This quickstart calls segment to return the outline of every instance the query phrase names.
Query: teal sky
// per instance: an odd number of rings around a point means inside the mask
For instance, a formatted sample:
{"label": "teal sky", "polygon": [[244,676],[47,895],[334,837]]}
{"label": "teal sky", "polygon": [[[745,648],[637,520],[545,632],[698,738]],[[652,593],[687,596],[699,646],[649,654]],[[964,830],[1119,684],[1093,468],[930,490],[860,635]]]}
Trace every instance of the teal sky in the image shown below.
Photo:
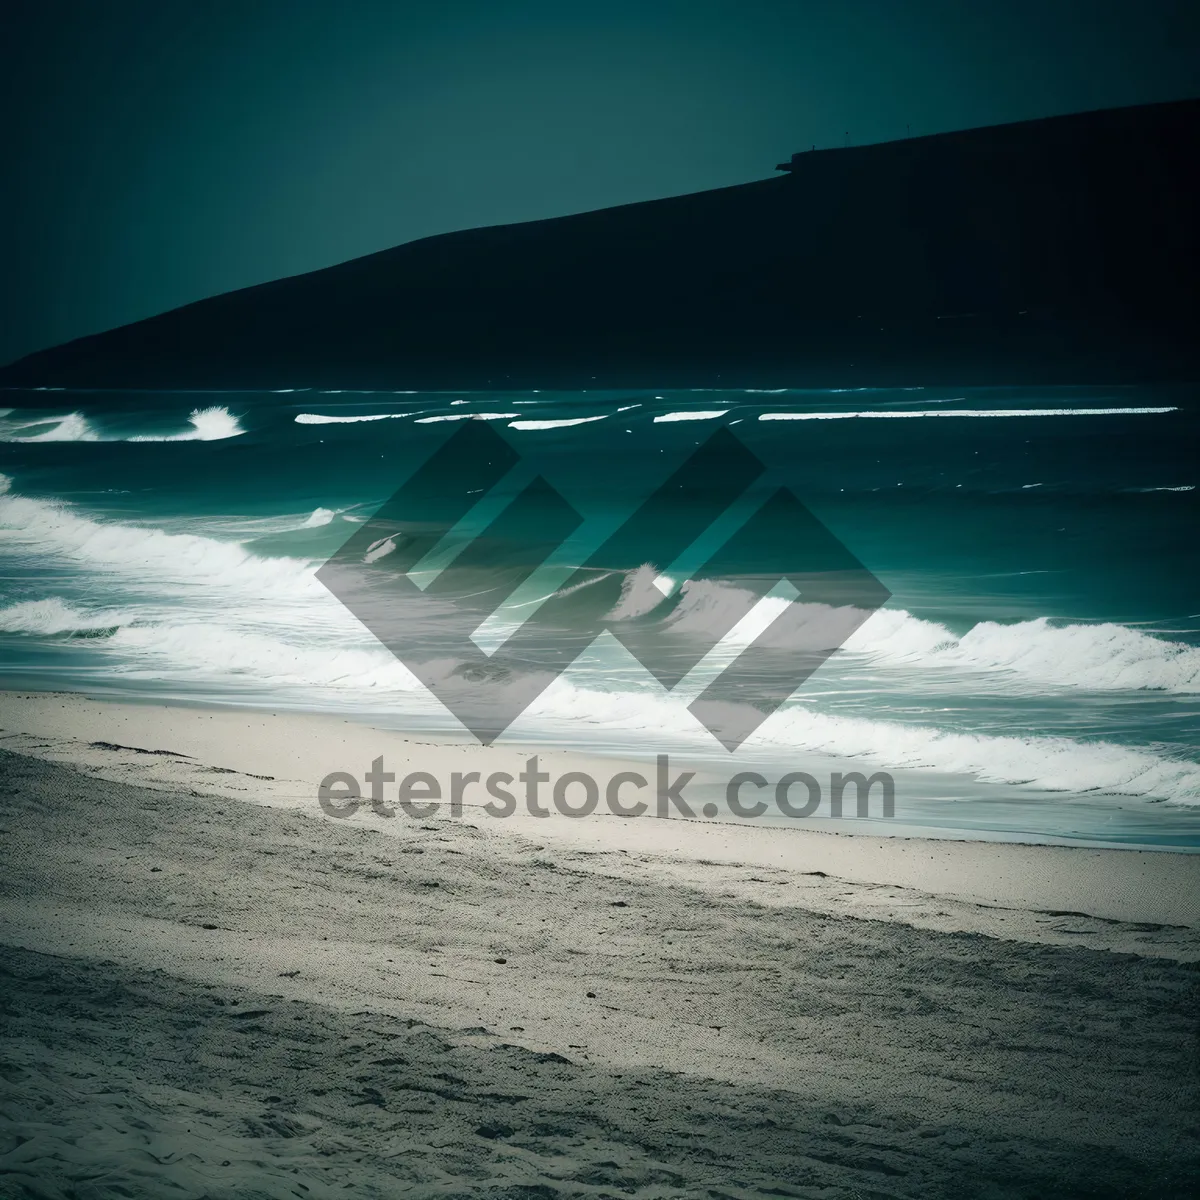
{"label": "teal sky", "polygon": [[579,211],[761,178],[794,149],[882,140],[1087,109],[1200,95],[1200,5],[1169,0],[609,0],[376,3],[365,0],[180,0],[7,0],[0,15],[0,361],[226,290],[316,268],[433,233]]}

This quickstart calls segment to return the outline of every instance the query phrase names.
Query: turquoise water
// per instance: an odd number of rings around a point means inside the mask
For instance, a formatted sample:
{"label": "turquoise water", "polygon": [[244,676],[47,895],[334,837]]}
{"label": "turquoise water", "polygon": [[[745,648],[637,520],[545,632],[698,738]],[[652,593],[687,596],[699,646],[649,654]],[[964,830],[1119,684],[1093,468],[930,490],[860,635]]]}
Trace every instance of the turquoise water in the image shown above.
{"label": "turquoise water", "polygon": [[[605,634],[504,733],[503,740],[641,753],[664,751],[730,764],[766,763],[795,770],[884,769],[896,774],[898,827],[1180,846],[1200,845],[1200,581],[1197,551],[1200,420],[1196,388],[1079,388],[816,392],[680,391],[453,394],[294,392],[223,394],[7,391],[0,405],[0,685],[337,712],[407,728],[470,736],[314,578],[314,572],[455,429],[472,416],[489,420],[521,454],[521,480],[540,472],[584,519],[548,570],[577,562],[717,428],[729,427],[887,587],[893,597],[733,755],[686,711],[703,671],[669,691]],[[730,591],[672,574],[670,562],[624,568],[631,595],[639,572],[673,588],[660,611],[636,614],[681,648],[717,620]],[[498,645],[529,606],[515,595],[482,638]],[[411,637],[435,659],[442,633],[434,616]],[[735,653],[725,646],[706,662],[710,676]]]}

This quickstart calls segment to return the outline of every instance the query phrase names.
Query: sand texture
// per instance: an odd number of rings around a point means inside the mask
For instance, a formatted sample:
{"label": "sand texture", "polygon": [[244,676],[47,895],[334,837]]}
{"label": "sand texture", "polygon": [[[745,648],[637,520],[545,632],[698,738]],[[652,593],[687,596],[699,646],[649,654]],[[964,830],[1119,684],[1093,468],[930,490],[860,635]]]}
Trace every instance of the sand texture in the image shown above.
{"label": "sand texture", "polygon": [[786,870],[533,840],[526,832],[446,819],[389,833],[241,800],[134,786],[9,752],[0,756],[4,1040],[0,1078],[0,1195],[63,1197],[371,1196],[644,1197],[960,1197],[1187,1196],[1198,1169],[1195,930],[1185,927],[1134,954],[1022,936],[939,929],[832,903],[838,880]]}

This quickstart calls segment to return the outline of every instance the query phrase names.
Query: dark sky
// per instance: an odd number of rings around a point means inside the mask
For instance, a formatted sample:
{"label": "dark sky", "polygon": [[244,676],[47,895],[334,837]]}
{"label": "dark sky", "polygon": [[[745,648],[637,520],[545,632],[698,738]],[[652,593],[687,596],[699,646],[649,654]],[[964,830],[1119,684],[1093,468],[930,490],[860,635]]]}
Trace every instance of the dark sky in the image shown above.
{"label": "dark sky", "polygon": [[1188,0],[625,0],[371,2],[364,0],[2,0],[0,15],[0,360],[229,289],[330,264],[432,233],[595,208],[762,178],[793,149],[883,140],[1052,114],[1200,95],[1200,5]]}

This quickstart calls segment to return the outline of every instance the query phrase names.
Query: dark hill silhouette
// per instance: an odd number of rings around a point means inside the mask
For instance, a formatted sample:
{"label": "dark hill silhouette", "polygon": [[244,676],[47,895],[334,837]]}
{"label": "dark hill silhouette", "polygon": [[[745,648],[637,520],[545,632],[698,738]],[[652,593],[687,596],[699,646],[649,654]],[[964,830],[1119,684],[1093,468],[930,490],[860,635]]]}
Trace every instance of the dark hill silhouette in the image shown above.
{"label": "dark hill silhouette", "polygon": [[732,187],[554,219],[433,236],[323,270],[228,293],[24,358],[0,372],[6,384],[101,386],[419,388],[1052,383],[1200,378],[1197,269],[1200,100],[1073,115],[801,156],[788,175]]}

